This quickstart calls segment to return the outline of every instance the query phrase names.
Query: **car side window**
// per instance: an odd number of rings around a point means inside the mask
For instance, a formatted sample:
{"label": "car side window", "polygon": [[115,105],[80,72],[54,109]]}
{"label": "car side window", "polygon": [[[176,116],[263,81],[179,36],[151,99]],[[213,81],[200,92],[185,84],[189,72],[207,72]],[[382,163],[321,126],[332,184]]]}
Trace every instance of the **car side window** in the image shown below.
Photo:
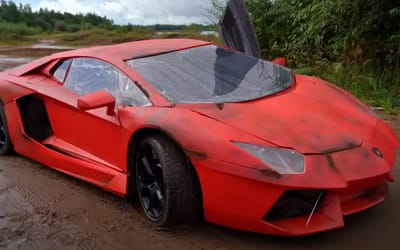
{"label": "car side window", "polygon": [[54,69],[53,75],[60,83],[64,83],[65,77],[68,69],[72,61],[73,60],[67,60],[63,61],[57,65],[55,71]]}
{"label": "car side window", "polygon": [[[104,89],[114,96],[118,106],[151,106],[150,100],[132,80],[117,68],[110,64],[100,60],[92,58],[77,58],[72,60],[72,62],[66,77],[63,82],[65,87],[80,96],[82,96],[99,91]],[[54,76],[58,79],[56,75],[58,69],[54,72]],[[62,63],[59,67],[62,67]]]}

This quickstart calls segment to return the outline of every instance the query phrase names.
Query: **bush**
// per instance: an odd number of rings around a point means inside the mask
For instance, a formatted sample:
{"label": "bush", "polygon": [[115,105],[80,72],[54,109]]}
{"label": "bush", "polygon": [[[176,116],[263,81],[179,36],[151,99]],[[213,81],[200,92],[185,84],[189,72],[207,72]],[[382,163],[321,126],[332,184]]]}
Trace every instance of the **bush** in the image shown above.
{"label": "bush", "polygon": [[0,29],[1,39],[3,40],[7,34],[13,34],[18,37],[22,37],[28,35],[32,35],[40,33],[42,31],[40,28],[34,27],[29,27],[24,23],[0,23]]}

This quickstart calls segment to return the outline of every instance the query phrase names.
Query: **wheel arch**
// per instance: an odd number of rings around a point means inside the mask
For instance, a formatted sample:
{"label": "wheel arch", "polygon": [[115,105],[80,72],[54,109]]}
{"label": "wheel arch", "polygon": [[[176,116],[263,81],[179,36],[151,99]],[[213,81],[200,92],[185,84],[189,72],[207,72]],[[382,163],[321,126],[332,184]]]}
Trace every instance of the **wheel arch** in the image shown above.
{"label": "wheel arch", "polygon": [[128,166],[128,172],[130,172],[131,171],[130,166],[132,156],[131,152],[135,150],[135,145],[139,142],[145,137],[152,134],[160,134],[165,136],[177,145],[188,160],[190,160],[189,158],[184,151],[182,146],[171,134],[164,130],[160,128],[154,127],[144,127],[135,131],[131,136],[129,142],[127,154]]}
{"label": "wheel arch", "polygon": [[8,119],[7,121],[6,109],[3,103],[2,99],[0,99],[0,134],[1,138],[0,151],[0,155],[8,155],[13,153],[14,151],[14,147],[10,137]]}
{"label": "wheel arch", "polygon": [[6,126],[7,126],[10,139],[13,145],[13,148],[18,146],[16,142],[16,139],[21,130],[22,126],[20,122],[20,113],[17,107],[16,100],[22,97],[30,95],[35,93],[35,91],[29,89],[4,79],[0,79],[0,102],[4,109],[5,118],[6,122]]}
{"label": "wheel arch", "polygon": [[[203,216],[203,196],[201,183],[196,169],[192,163],[190,158],[185,152],[181,144],[177,142],[177,141],[171,134],[164,130],[160,128],[152,127],[144,127],[134,132],[131,137],[129,142],[128,149],[127,162],[128,166],[128,175],[131,176],[134,172],[132,166],[134,159],[134,154],[131,153],[135,150],[136,144],[142,140],[145,137],[152,134],[160,134],[166,137],[172,141],[176,145],[177,145],[187,160],[187,165],[191,174],[194,179],[196,185],[197,185],[200,204],[199,204],[201,211],[201,216]],[[128,183],[128,197],[133,197],[136,190],[135,187],[132,187],[132,179],[134,178],[129,178]]]}
{"label": "wheel arch", "polygon": [[0,80],[0,101],[1,101],[3,105],[8,105],[7,104],[12,102],[16,99],[20,97],[35,93],[35,92],[31,90],[13,83],[6,80]]}

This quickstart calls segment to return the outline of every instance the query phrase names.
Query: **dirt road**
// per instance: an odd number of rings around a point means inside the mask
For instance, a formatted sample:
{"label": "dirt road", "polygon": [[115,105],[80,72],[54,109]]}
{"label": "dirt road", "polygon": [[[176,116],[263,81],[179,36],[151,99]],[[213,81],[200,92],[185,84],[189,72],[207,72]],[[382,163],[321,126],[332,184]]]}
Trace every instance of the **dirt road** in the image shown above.
{"label": "dirt road", "polygon": [[[150,225],[142,215],[138,204],[132,204],[126,200],[114,196],[80,181],[57,172],[19,156],[0,157],[0,249],[308,249],[399,249],[400,235],[400,167],[398,162],[393,174],[398,182],[390,185],[390,191],[386,200],[383,204],[365,212],[345,218],[345,228],[321,234],[299,238],[283,238],[247,233],[223,228],[206,223],[176,227],[171,229],[161,229]],[[400,116],[392,116],[380,114],[397,129],[400,135]],[[10,58],[11,62],[15,62],[16,58]]]}

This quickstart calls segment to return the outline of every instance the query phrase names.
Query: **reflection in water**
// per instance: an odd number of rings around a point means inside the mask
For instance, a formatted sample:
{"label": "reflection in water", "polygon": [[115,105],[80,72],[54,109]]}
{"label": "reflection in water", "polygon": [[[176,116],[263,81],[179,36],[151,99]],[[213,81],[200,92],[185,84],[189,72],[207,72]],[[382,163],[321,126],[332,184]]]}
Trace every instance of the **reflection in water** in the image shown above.
{"label": "reflection in water", "polygon": [[4,55],[0,55],[0,71],[15,67],[22,64],[27,63],[33,60],[33,58],[27,57],[15,57]]}
{"label": "reflection in water", "polygon": [[36,49],[55,50],[70,50],[74,48],[70,46],[53,45],[42,43],[38,44],[35,44],[29,47],[29,48]]}
{"label": "reflection in water", "polygon": [[73,49],[72,47],[66,46],[62,46],[54,45],[52,41],[44,40],[37,44],[26,46],[0,46],[0,72],[7,69],[11,68],[30,62],[35,59],[57,52]]}

